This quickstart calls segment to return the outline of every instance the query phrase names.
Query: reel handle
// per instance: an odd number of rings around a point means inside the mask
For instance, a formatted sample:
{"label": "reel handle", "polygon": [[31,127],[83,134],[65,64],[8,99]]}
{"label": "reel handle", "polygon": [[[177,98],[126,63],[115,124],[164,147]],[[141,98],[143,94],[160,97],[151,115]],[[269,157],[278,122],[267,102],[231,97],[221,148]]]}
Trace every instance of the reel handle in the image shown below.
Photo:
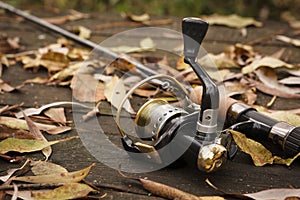
{"label": "reel handle", "polygon": [[184,42],[184,56],[187,57],[196,58],[198,54],[199,50],[199,48],[207,32],[208,28],[208,23],[198,18],[188,17],[189,18],[184,18],[182,21],[182,30]]}

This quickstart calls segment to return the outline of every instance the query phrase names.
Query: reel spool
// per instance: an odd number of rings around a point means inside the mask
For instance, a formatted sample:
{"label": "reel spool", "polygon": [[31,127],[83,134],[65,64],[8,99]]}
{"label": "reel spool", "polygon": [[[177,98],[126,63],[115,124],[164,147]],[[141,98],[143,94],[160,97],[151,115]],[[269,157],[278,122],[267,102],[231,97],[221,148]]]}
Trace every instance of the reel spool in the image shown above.
{"label": "reel spool", "polygon": [[181,108],[176,107],[169,104],[166,100],[160,99],[152,99],[145,103],[138,111],[136,115],[135,121],[136,129],[138,135],[141,139],[150,140],[157,140],[160,136],[163,131],[164,127],[166,129],[170,121],[175,118],[188,114],[188,112]]}

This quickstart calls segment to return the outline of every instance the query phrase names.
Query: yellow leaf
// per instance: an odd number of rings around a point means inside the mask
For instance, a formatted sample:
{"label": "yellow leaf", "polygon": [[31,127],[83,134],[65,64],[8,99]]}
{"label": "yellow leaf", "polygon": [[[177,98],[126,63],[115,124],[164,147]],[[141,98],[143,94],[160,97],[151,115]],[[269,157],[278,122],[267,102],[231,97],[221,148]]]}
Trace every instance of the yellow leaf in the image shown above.
{"label": "yellow leaf", "polygon": [[43,141],[28,139],[8,138],[0,142],[0,154],[4,154],[11,151],[23,153],[26,152],[32,152],[39,151],[51,145],[66,141],[76,138],[78,138],[78,136],[74,136],[76,137],[72,137],[60,140],[53,141],[47,142],[48,141]]}
{"label": "yellow leaf", "polygon": [[255,166],[262,166],[268,164],[272,164],[274,159],[271,152],[266,149],[263,145],[255,141],[248,138],[243,134],[239,132],[231,130],[230,131],[236,143],[241,149],[244,152],[250,155],[251,156]]}
{"label": "yellow leaf", "polygon": [[226,15],[222,15],[215,14],[208,16],[202,16],[202,18],[210,24],[212,25],[215,24],[220,25],[224,25],[229,27],[238,28],[243,28],[248,26],[253,25],[257,27],[261,27],[263,24],[260,22],[259,22],[252,18],[248,17],[242,17],[235,14],[224,16]]}
{"label": "yellow leaf", "polygon": [[34,192],[32,193],[32,197],[36,200],[49,200],[56,199],[63,200],[74,199],[84,197],[88,195],[91,192],[96,191],[89,186],[85,184],[79,183],[69,183],[50,191],[38,192],[40,191]]}
{"label": "yellow leaf", "polygon": [[30,183],[45,184],[50,184],[69,183],[74,183],[79,182],[85,178],[89,173],[92,167],[95,166],[95,162],[88,167],[84,169],[77,171],[71,172],[67,172],[59,173],[61,172],[50,174],[34,176],[30,176],[16,177],[12,180],[26,182]]}
{"label": "yellow leaf", "polygon": [[300,152],[295,156],[292,158],[283,159],[283,158],[277,156],[273,156],[271,152],[268,150],[261,144],[253,140],[248,138],[243,134],[239,132],[232,130],[230,130],[236,144],[240,147],[242,151],[250,155],[251,156],[255,166],[262,166],[268,164],[281,164],[285,165],[290,166],[293,161],[300,156]]}

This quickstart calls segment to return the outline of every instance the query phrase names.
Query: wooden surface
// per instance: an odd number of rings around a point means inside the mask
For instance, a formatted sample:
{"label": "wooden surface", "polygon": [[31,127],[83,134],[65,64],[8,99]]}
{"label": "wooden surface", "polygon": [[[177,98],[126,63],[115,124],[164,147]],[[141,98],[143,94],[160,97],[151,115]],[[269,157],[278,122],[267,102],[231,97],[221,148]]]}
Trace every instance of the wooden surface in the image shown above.
{"label": "wooden surface", "polygon": [[[200,172],[187,165],[183,165],[179,167],[168,167],[160,170],[147,173],[142,173],[130,174],[130,176],[139,177],[146,177],[153,180],[170,185],[196,195],[217,195],[218,193],[204,182],[207,177],[216,185],[226,191],[240,193],[248,193],[271,188],[291,187],[300,188],[300,160],[295,161],[290,167],[276,165],[272,166],[258,167],[254,166],[249,156],[239,151],[234,160],[228,162],[223,169],[211,174]],[[81,169],[95,162],[96,164],[87,178],[87,180],[93,182],[127,186],[132,185],[132,190],[144,193],[146,195],[140,195],[121,192],[115,190],[103,189],[102,194],[107,193],[107,196],[103,199],[157,199],[157,197],[148,196],[146,192],[139,186],[120,176],[117,171],[103,164],[93,157],[85,148],[80,140],[73,140],[66,143],[57,144],[53,146],[53,154],[49,160],[65,167],[70,171]],[[218,26],[211,26],[205,39],[203,46],[208,52],[215,53],[221,52],[224,47],[229,44],[242,43],[248,42],[258,38],[265,37],[282,30],[286,31],[286,35],[293,33],[288,27],[286,23],[270,21],[265,23],[264,28],[247,28],[248,32],[247,36],[243,38],[239,30]],[[24,102],[23,108],[39,106],[57,101],[72,101],[72,95],[71,90],[67,87],[45,86],[30,84],[16,92],[0,94],[0,105],[12,105],[18,103]],[[15,23],[15,17],[7,15],[0,14],[0,33],[5,33],[11,37],[17,36],[21,37],[22,44],[26,47],[26,50],[35,49],[55,41],[60,36],[31,23],[23,21]],[[292,63],[300,63],[300,52],[298,48],[276,41],[270,40],[253,46],[264,54],[271,54],[284,47]],[[27,79],[39,76],[47,76],[47,71],[40,70],[37,74],[24,70],[20,64],[16,64],[15,66],[5,69],[2,78],[14,86],[20,84]],[[61,26],[66,27],[72,25],[83,25],[93,30],[96,25],[123,20],[119,15],[111,14],[94,14],[92,18],[67,23]],[[114,120],[111,116],[101,115],[98,118],[105,133],[114,143],[120,144],[118,132]],[[98,43],[112,35],[128,29],[128,27],[116,27],[100,30],[94,30],[92,40]],[[299,99],[295,100],[290,100],[278,99],[273,108],[287,109],[292,108],[299,108],[300,103]],[[53,136],[47,136],[50,140],[76,135],[78,131],[75,125],[73,130],[63,135]],[[170,17],[175,20],[173,24],[161,26],[180,31],[180,18]],[[259,93],[258,103],[264,104],[269,101],[272,97]],[[0,171],[5,170],[15,166],[0,159]],[[100,131],[95,127],[89,127],[85,130],[79,130],[80,132],[93,133]],[[46,40],[37,40],[38,36],[42,34],[46,36]],[[45,13],[36,11],[35,14],[39,16],[45,16]],[[51,16],[55,14],[50,12],[46,14]],[[72,115],[70,113],[67,118],[72,119]],[[38,155],[32,154],[33,158]]]}

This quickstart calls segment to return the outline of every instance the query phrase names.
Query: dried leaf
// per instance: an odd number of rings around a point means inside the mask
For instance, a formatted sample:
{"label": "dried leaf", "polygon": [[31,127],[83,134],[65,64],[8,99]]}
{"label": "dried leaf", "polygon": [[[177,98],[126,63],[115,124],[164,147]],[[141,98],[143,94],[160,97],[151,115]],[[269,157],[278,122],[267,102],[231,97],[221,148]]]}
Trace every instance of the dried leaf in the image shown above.
{"label": "dried leaf", "polygon": [[184,56],[182,55],[180,55],[177,61],[176,65],[176,69],[180,71],[182,70],[186,70],[186,69],[190,68],[190,65],[186,64],[184,61]]}
{"label": "dried leaf", "polygon": [[34,175],[38,176],[39,175],[45,175],[59,173],[67,173],[68,171],[63,167],[59,165],[46,161],[31,161],[30,163],[32,167],[31,170],[32,171]]}
{"label": "dried leaf", "polygon": [[[109,82],[105,83],[104,94],[107,99],[107,101],[111,103],[115,108],[119,108],[120,105],[122,101],[126,94],[126,90],[122,79],[120,79],[116,76],[113,76],[113,77]],[[126,111],[133,114],[135,113],[133,109],[130,104],[129,100],[127,99],[123,107]]]}
{"label": "dried leaf", "polygon": [[223,25],[234,28],[242,28],[253,25],[257,27],[261,27],[263,25],[262,23],[257,21],[252,18],[248,17],[242,17],[235,14],[229,15],[224,15],[212,14],[214,15],[206,16],[202,16],[202,18],[210,24],[212,25],[216,24],[217,25]]}
{"label": "dried leaf", "polygon": [[300,198],[300,189],[284,188],[273,188],[275,189],[270,189],[261,191],[254,193],[249,193],[243,195],[256,199],[265,200],[277,199],[275,200],[286,200],[290,197]]}
{"label": "dried leaf", "polygon": [[69,183],[50,191],[40,192],[37,191],[32,193],[33,198],[36,200],[43,200],[50,199],[48,200],[55,199],[64,200],[75,199],[87,196],[90,192],[92,192],[96,191],[89,186],[85,184],[79,183]]}
{"label": "dried leaf", "polygon": [[65,139],[47,142],[46,141],[42,141],[29,139],[22,139],[12,138],[8,138],[0,142],[0,154],[4,154],[11,151],[23,153],[26,152],[32,152],[39,151],[45,148],[46,147],[62,142],[63,142],[79,137],[71,137]]}
{"label": "dried leaf", "polygon": [[68,28],[72,31],[78,33],[79,37],[83,38],[84,39],[89,39],[91,36],[91,32],[92,34],[91,30],[83,26],[74,26],[70,28]]}
{"label": "dried leaf", "polygon": [[277,35],[275,38],[280,41],[291,44],[297,47],[300,47],[300,41],[299,39],[295,39],[282,35]]}
{"label": "dried leaf", "polygon": [[15,90],[16,89],[18,88],[13,87],[5,82],[1,79],[0,80],[0,93],[9,92],[11,92]]}
{"label": "dried leaf", "polygon": [[[0,124],[1,124],[13,129],[18,129],[29,130],[28,126],[25,120],[13,118],[12,117],[0,116]],[[56,132],[61,131],[58,133],[62,133],[68,130],[70,130],[70,127],[62,126],[58,127],[54,125],[51,125],[34,122],[35,124],[39,129],[47,132],[50,133],[54,131]]]}
{"label": "dried leaf", "polygon": [[97,102],[105,99],[104,92],[104,85],[98,81],[94,79],[93,75],[87,74],[76,73],[72,80],[71,84],[72,92],[73,97],[82,102]]}
{"label": "dried leaf", "polygon": [[[18,198],[25,200],[53,200],[51,199],[60,200],[66,200],[73,199],[82,198],[86,197],[87,194],[91,192],[92,192],[96,191],[89,186],[85,184],[79,183],[67,183],[55,189],[51,190],[22,190],[17,193]],[[6,190],[7,194],[11,195],[14,193],[11,191],[7,191]]]}
{"label": "dried leaf", "polygon": [[70,172],[56,173],[44,175],[32,176],[15,177],[13,180],[18,181],[33,183],[46,184],[73,183],[79,182],[85,178],[89,173],[92,167],[96,165],[95,164],[91,164],[90,166],[84,169],[78,171]]}
{"label": "dried leaf", "polygon": [[300,77],[295,77],[292,76],[285,78],[278,81],[279,83],[287,85],[300,85]]}
{"label": "dried leaf", "polygon": [[43,113],[54,121],[62,124],[66,124],[67,121],[66,120],[65,111],[64,113],[64,108],[50,108]]}
{"label": "dried leaf", "polygon": [[[30,132],[35,138],[37,140],[48,142],[47,140],[40,131],[39,129],[33,121],[27,116],[23,113],[24,117]],[[49,146],[42,149],[42,152],[46,158],[47,161],[48,159],[52,153],[52,149],[51,146]]]}
{"label": "dried leaf", "polygon": [[261,59],[255,60],[250,64],[242,68],[242,73],[245,74],[250,73],[261,67],[266,67],[275,68],[284,67],[289,69],[293,69],[296,68],[296,67],[292,65],[275,58],[266,56],[267,57],[265,57]]}
{"label": "dried leaf", "polygon": [[273,156],[271,152],[268,150],[260,143],[248,138],[243,134],[239,132],[232,130],[230,130],[236,144],[240,147],[242,151],[250,155],[251,156],[255,166],[263,166],[267,164],[283,164],[289,166],[290,166],[293,161],[300,156],[300,153],[293,158],[290,158],[284,159],[277,156]]}
{"label": "dried leaf", "polygon": [[82,67],[82,62],[78,63],[72,64],[60,71],[56,73],[52,76],[50,77],[49,81],[60,80],[62,81],[68,78],[68,77],[72,77],[75,72]]}
{"label": "dried leaf", "polygon": [[230,58],[227,54],[223,53],[218,54],[216,55],[208,53],[208,54],[203,57],[200,60],[199,58],[199,63],[204,66],[211,67],[217,66],[216,67],[221,69],[224,68],[235,68],[239,67],[235,62],[234,60]]}
{"label": "dried leaf", "polygon": [[60,25],[67,22],[68,21],[72,21],[88,18],[91,16],[88,14],[83,13],[73,10],[72,9],[71,14],[65,16],[61,16],[48,18],[44,18],[42,19],[48,22],[56,25]]}
{"label": "dried leaf", "polygon": [[240,147],[242,151],[250,155],[251,156],[255,166],[262,166],[268,164],[273,164],[274,159],[271,152],[266,149],[263,145],[255,141],[248,138],[243,134],[232,130],[230,131],[233,136],[234,140],[239,147]]}
{"label": "dried leaf", "polygon": [[145,38],[140,41],[140,47],[143,49],[150,49],[148,50],[154,49],[155,45],[154,41],[149,37]]}
{"label": "dried leaf", "polygon": [[235,63],[240,66],[244,66],[250,63],[254,60],[261,57],[258,52],[256,52],[252,46],[239,43],[225,47],[224,52],[230,59],[234,60]]}
{"label": "dried leaf", "polygon": [[140,46],[128,46],[124,45],[116,47],[110,47],[109,49],[114,52],[119,53],[132,53],[136,52],[138,53],[140,52],[151,51],[155,50],[155,44],[153,40],[149,37],[145,38],[140,41]]}
{"label": "dried leaf", "polygon": [[28,80],[24,81],[24,83],[28,83],[43,84],[47,84],[49,82],[49,78],[45,77],[36,77],[32,79],[26,79]]}
{"label": "dried leaf", "polygon": [[145,13],[141,15],[137,15],[129,14],[128,13],[127,18],[135,22],[142,22],[149,21],[150,19],[150,18],[149,14]]}
{"label": "dried leaf", "polygon": [[263,92],[271,95],[280,97],[285,98],[299,98],[300,96],[300,88],[298,88],[288,87],[282,84],[278,83],[277,76],[273,69],[269,68],[261,68],[257,70],[256,69],[255,73],[261,82],[256,81],[252,79],[247,79],[250,83],[254,84],[257,89]]}
{"label": "dried leaf", "polygon": [[22,166],[18,168],[14,168],[7,170],[7,175],[1,176],[0,175],[0,179],[2,182],[6,182],[15,172],[23,169],[28,164],[30,160],[28,159]]}

